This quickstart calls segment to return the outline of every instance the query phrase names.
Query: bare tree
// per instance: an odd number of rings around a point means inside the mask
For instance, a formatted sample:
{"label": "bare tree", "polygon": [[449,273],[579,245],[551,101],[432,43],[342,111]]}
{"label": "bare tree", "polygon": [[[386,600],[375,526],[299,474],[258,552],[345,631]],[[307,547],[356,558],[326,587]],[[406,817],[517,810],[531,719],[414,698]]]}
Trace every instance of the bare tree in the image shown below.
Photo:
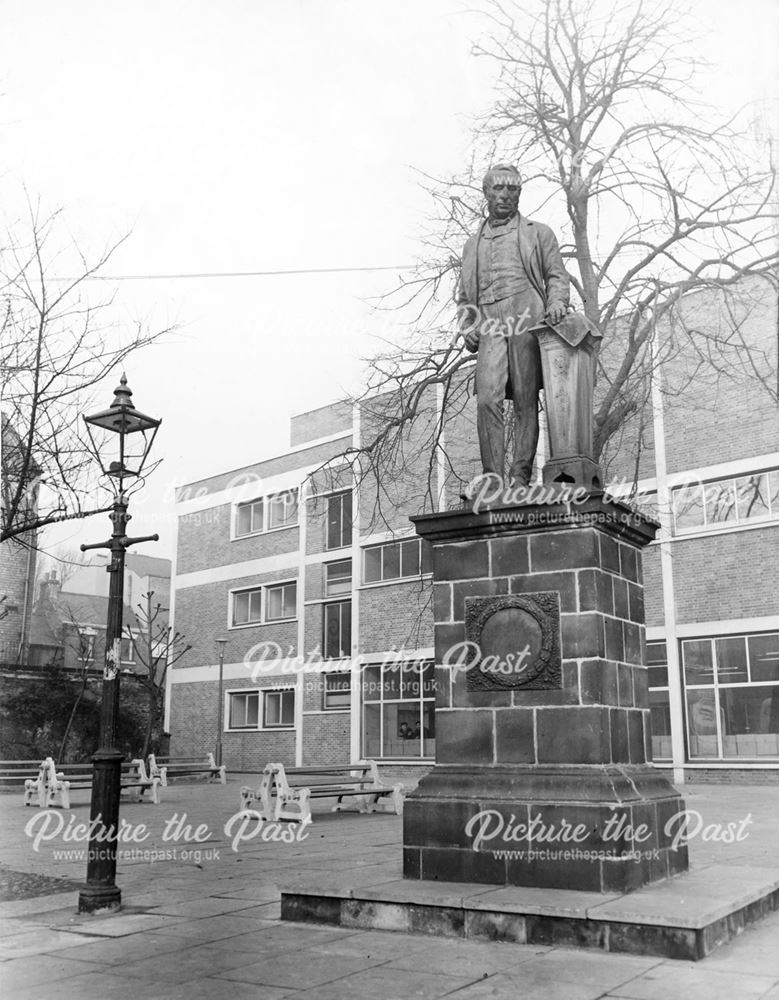
{"label": "bare tree", "polygon": [[[373,485],[375,519],[383,520],[381,483],[396,482],[414,459],[416,496],[435,508],[442,475],[466,482],[473,470],[459,470],[443,428],[471,398],[474,361],[457,338],[451,301],[463,244],[482,216],[481,176],[489,162],[518,162],[525,188],[519,209],[530,215],[539,214],[563,233],[562,247],[580,310],[603,331],[594,420],[596,457],[602,460],[630,420],[640,421],[656,367],[684,354],[683,378],[674,387],[680,391],[703,370],[722,378],[737,370],[777,397],[767,357],[741,334],[747,305],[742,292],[751,280],[777,282],[777,189],[770,137],[757,146],[750,124],[737,119],[715,122],[716,114],[701,102],[692,87],[698,68],[694,39],[676,5],[613,0],[537,0],[532,4],[495,0],[488,6],[488,34],[473,51],[497,65],[496,100],[476,129],[471,163],[465,174],[445,181],[427,177],[424,182],[437,208],[426,236],[427,258],[380,305],[409,319],[410,333],[370,361],[370,377],[360,403],[365,413],[361,443],[342,456],[359,482]],[[682,305],[683,297],[700,289],[718,297],[722,322],[714,329],[700,325]],[[421,427],[411,444],[410,427]]]}
{"label": "bare tree", "polygon": [[[112,299],[88,296],[86,284],[97,276],[124,240],[120,240],[89,262],[74,245],[57,246],[60,230],[58,213],[42,218],[38,209],[32,206],[25,234],[10,232],[0,253],[0,393],[3,415],[2,480],[0,540],[29,538],[41,527],[59,521],[88,516],[109,509],[95,504],[90,488],[94,468],[81,427],[81,414],[95,403],[94,390],[121,367],[130,354],[155,341],[164,331],[149,333],[139,327],[125,335],[103,322]],[[73,267],[73,277],[59,277],[56,271]]]}
{"label": "bare tree", "polygon": [[80,569],[93,565],[93,561],[88,554],[82,553],[78,550],[63,545],[55,548],[52,552],[48,552],[37,562],[36,571],[35,592],[38,592],[40,581],[53,571],[59,578],[60,583],[63,588]]}
{"label": "bare tree", "polygon": [[184,634],[174,630],[167,622],[167,610],[158,602],[154,602],[154,591],[144,594],[136,612],[137,628],[126,626],[125,633],[134,650],[136,662],[144,669],[134,675],[139,685],[146,690],[148,699],[148,715],[143,747],[140,756],[145,759],[149,751],[155,724],[160,715],[168,668],[180,660],[193,647],[187,643]]}
{"label": "bare tree", "polygon": [[65,763],[67,746],[77,712],[87,690],[90,674],[90,666],[94,667],[94,652],[96,633],[94,629],[86,628],[81,624],[78,612],[66,603],[62,608],[68,619],[62,626],[64,644],[73,650],[77,659],[76,678],[79,685],[60,744],[56,760]]}

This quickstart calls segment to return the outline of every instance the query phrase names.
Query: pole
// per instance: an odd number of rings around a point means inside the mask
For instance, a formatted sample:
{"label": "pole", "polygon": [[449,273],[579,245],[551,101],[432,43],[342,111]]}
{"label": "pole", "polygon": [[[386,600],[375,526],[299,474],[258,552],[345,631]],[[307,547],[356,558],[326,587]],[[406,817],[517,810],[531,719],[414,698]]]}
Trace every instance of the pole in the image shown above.
{"label": "pole", "polygon": [[109,597],[105,645],[99,747],[93,758],[93,779],[90,814],[90,836],[86,884],[79,894],[79,912],[93,912],[100,909],[118,909],[121,904],[121,890],[115,885],[117,838],[123,755],[116,746],[120,687],[119,665],[122,622],[125,554],[127,541],[126,528],[129,519],[126,495],[120,492],[114,502],[111,517],[113,524],[112,536],[107,546],[111,551]]}
{"label": "pole", "polygon": [[222,766],[222,739],[223,717],[223,670],[225,650],[225,641],[219,641],[219,664],[218,687],[218,706],[217,723],[216,746],[216,762],[217,766]]}

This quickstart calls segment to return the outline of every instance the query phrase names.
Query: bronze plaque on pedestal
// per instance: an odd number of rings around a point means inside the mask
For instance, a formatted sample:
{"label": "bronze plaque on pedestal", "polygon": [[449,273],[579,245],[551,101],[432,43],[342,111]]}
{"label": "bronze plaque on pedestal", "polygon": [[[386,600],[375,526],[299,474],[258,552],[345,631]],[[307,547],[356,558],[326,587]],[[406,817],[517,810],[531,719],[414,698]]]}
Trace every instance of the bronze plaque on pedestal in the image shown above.
{"label": "bronze plaque on pedestal", "polygon": [[516,689],[537,690],[562,688],[560,640],[560,601],[558,592],[538,592],[540,593],[494,597],[470,597],[465,599],[465,638],[471,645],[472,658],[467,675],[467,691],[481,691]]}

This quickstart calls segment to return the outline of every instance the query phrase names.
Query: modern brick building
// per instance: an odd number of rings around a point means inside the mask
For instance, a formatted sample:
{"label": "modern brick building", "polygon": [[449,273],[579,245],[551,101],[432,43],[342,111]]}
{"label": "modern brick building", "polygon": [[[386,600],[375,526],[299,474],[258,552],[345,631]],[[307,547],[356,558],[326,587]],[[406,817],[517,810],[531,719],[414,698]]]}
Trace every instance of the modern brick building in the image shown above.
{"label": "modern brick building", "polygon": [[[310,474],[365,438],[377,414],[340,402],[292,418],[290,451],[183,487],[177,492],[178,538],[173,583],[174,624],[196,648],[169,673],[168,720],[173,754],[213,750],[221,716],[225,764],[233,770],[260,770],[269,760],[308,764],[376,758],[397,769],[422,769],[433,761],[435,744],[431,578],[428,554],[413,532],[409,515],[458,504],[459,480],[469,480],[479,468],[472,399],[462,413],[445,421],[446,450],[458,477],[444,461],[411,461],[404,477],[378,485],[370,478],[355,489],[348,468],[325,479]],[[723,322],[723,304],[715,295],[692,295],[683,304],[688,325],[699,331],[655,369],[649,400],[602,459],[614,494],[630,494],[655,511],[662,529],[643,557],[654,759],[673,770],[674,780],[779,780],[779,406],[777,402],[777,301],[769,284],[748,285],[735,303],[737,336],[750,346],[749,358],[723,341],[714,353],[707,335]],[[216,638],[227,638],[221,700]],[[673,328],[657,340],[665,346],[676,342]]]}

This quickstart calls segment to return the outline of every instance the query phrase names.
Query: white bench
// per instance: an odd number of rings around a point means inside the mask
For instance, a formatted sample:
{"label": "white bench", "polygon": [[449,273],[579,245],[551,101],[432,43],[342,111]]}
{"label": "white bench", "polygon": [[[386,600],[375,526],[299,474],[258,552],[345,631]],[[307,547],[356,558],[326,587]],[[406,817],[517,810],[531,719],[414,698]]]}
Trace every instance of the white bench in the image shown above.
{"label": "white bench", "polygon": [[399,816],[403,812],[403,786],[399,783],[390,785],[381,780],[375,760],[357,764],[286,768],[281,763],[270,763],[265,768],[259,785],[255,788],[246,785],[241,788],[241,810],[257,811],[263,819],[276,821],[287,820],[306,824],[311,822],[311,800],[318,798],[336,798],[332,811],[346,810],[351,804],[362,813],[374,812],[385,806]]}
{"label": "white bench", "polygon": [[[70,792],[76,790],[91,789],[93,784],[93,771],[90,764],[75,764],[55,765],[51,758],[47,758],[45,785],[45,807],[58,805],[65,809],[70,809]],[[121,791],[132,790],[135,801],[141,801],[145,791],[150,791],[152,801],[155,805],[160,803],[159,789],[161,784],[159,776],[148,776],[143,759],[135,759],[121,764]]]}
{"label": "white bench", "polygon": [[37,805],[41,807],[45,806],[45,783],[49,758],[42,761],[0,761],[0,788],[23,788],[24,794],[24,806]]}
{"label": "white bench", "polygon": [[160,778],[163,787],[167,787],[169,778],[201,774],[208,774],[210,779],[217,778],[222,784],[226,784],[226,766],[216,764],[213,753],[209,752],[204,758],[195,756],[185,757],[157,756],[150,753],[148,759],[150,776]]}

